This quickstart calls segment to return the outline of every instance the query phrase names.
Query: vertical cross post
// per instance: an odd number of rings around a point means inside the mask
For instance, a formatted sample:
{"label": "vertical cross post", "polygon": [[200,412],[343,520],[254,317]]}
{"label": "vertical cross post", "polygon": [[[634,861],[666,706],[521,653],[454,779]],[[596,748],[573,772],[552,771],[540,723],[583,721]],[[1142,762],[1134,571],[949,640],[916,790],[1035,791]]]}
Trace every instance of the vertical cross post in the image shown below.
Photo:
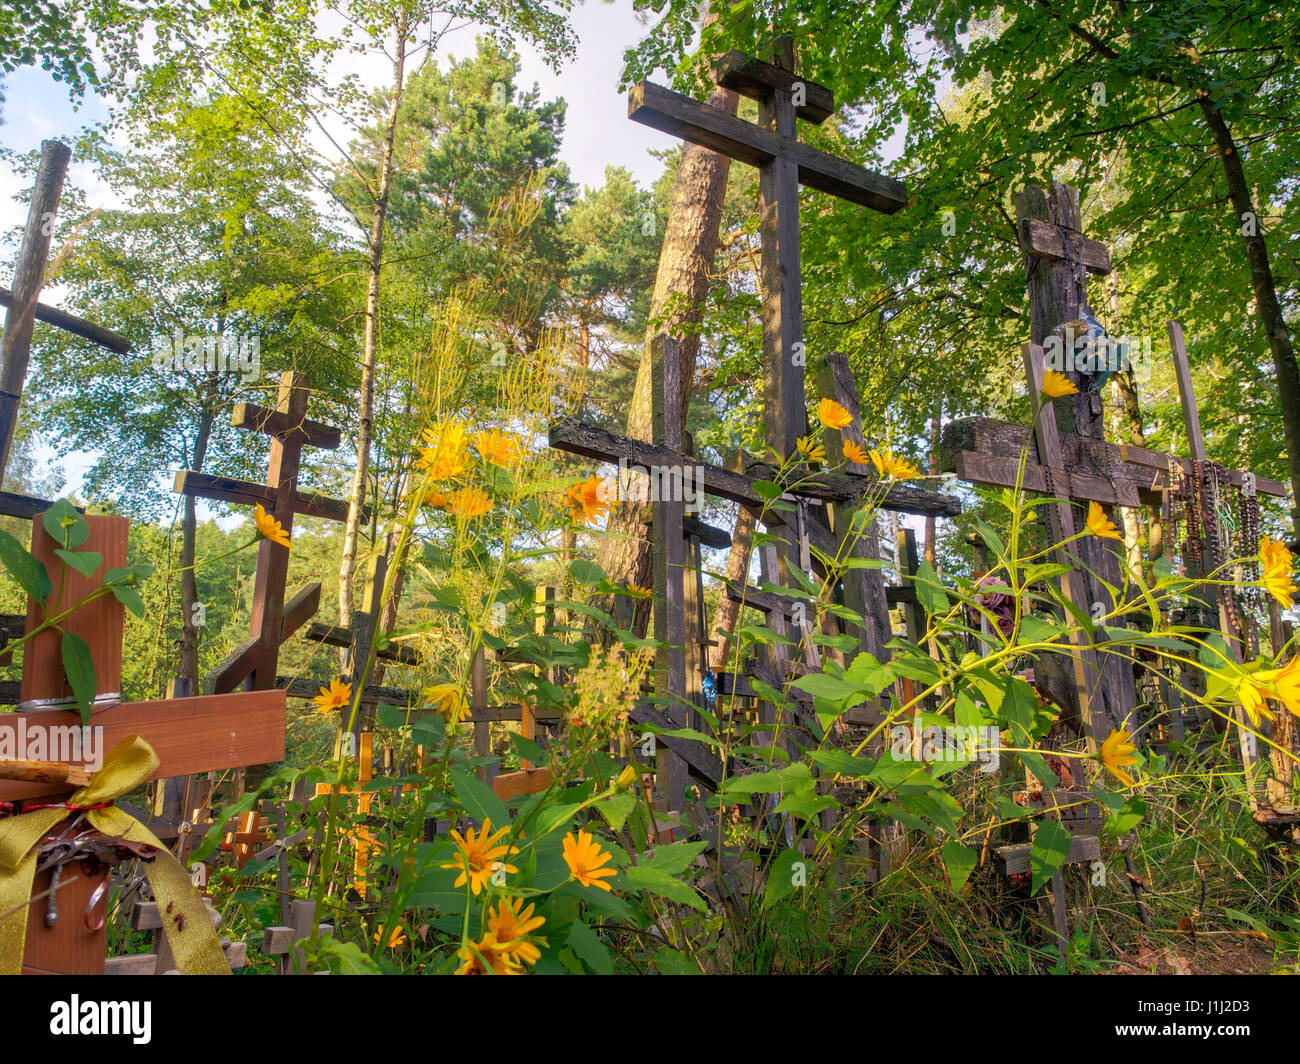
{"label": "vertical cross post", "polygon": [[[685,552],[681,468],[659,474],[660,498],[653,503],[652,546],[654,584],[654,634],[661,647],[656,651],[655,689],[670,701],[661,710],[678,727],[686,727],[686,628],[684,590]],[[652,340],[652,442],[681,454],[682,448],[680,362],[677,340],[661,334]],[[661,743],[657,768],[659,797],[667,799],[669,808],[676,808],[689,784],[685,762]]]}
{"label": "vertical cross post", "polygon": [[7,467],[30,355],[30,346],[40,293],[43,286],[53,226],[71,153],[67,144],[47,139],[42,146],[42,154],[19,255],[14,271],[12,300],[0,340],[0,480]]}

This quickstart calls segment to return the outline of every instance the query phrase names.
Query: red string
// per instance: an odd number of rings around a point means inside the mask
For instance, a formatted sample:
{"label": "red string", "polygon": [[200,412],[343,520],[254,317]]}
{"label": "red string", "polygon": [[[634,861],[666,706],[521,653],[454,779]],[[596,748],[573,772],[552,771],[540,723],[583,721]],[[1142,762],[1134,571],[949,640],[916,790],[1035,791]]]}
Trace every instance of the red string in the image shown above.
{"label": "red string", "polygon": [[28,812],[36,810],[56,808],[59,809],[66,809],[70,811],[80,811],[104,809],[113,805],[112,801],[90,805],[75,805],[68,803],[59,803],[41,804],[26,806],[24,811]]}

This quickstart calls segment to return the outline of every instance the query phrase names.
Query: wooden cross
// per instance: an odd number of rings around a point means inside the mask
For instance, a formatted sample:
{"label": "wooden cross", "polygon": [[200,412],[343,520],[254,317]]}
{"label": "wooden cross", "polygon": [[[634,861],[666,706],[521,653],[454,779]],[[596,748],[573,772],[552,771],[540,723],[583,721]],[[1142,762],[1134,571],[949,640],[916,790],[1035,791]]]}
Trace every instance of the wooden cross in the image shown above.
{"label": "wooden cross", "polygon": [[[354,789],[322,783],[315,786],[314,797],[320,797],[332,794],[357,797],[359,816],[369,816],[375,792],[364,789],[373,777],[373,732],[361,733],[357,760],[358,766],[358,784]],[[369,828],[363,824],[346,834],[354,843],[354,888],[361,897],[365,898],[367,890],[366,878],[369,856],[374,847],[374,838]]]}
{"label": "wooden cross", "polygon": [[[277,405],[274,410],[247,403],[236,404],[232,413],[232,426],[272,436],[267,482],[263,485],[187,470],[176,473],[174,492],[240,505],[261,504],[290,537],[295,514],[339,521],[346,520],[347,502],[298,490],[302,446],[309,445],[326,449],[337,449],[342,438],[339,429],[306,418],[309,393],[307,375],[289,370],[281,375]],[[285,603],[289,549],[265,539],[259,545],[249,639],[242,643],[205,679],[205,691],[211,694],[226,693],[243,684],[250,690],[269,690],[276,686],[279,647],[318,610],[321,584],[310,584]]]}
{"label": "wooden cross", "polygon": [[[151,778],[157,779],[278,762],[284,759],[285,693],[274,690],[98,706],[92,710],[91,727],[98,729],[101,754],[132,734],[146,739],[161,761]],[[47,927],[40,904],[29,908],[25,970],[91,974],[104,972],[106,932],[81,919],[82,912],[106,874],[86,875],[74,862],[68,866],[66,903],[60,900],[62,916]],[[100,692],[121,690],[120,649],[123,630],[123,608],[114,602],[115,610],[95,614],[101,633],[90,645]],[[15,803],[15,812],[74,790],[73,776],[47,781],[7,779],[0,771],[0,803]],[[24,647],[23,689],[46,692],[57,691],[64,682],[59,656],[37,652],[36,639]],[[4,726],[31,732],[58,729],[81,731],[81,717],[75,712],[47,709],[3,715]],[[54,546],[39,519],[33,523],[33,552],[44,562],[55,587],[72,582],[78,575],[53,554]],[[109,556],[111,543],[125,539],[125,517],[89,516],[90,536],[84,547]],[[81,769],[93,751],[82,750],[80,759],[68,758],[63,768]],[[37,876],[35,895],[51,887],[51,871]],[[84,606],[69,617],[64,625],[74,625]],[[29,603],[29,613],[51,605]]]}
{"label": "wooden cross", "polygon": [[800,183],[885,213],[894,213],[907,204],[906,189],[900,182],[811,147],[797,140],[797,118],[820,124],[835,111],[832,91],[795,74],[792,37],[777,38],[772,64],[732,51],[721,57],[715,70],[716,83],[759,101],[760,118],[756,125],[644,80],[629,92],[629,118],[760,168],[761,276],[765,379],[765,427],[767,443],[783,457],[792,455],[796,439],[806,433],[799,221],[799,187]]}
{"label": "wooden cross", "polygon": [[[0,480],[7,467],[28,367],[34,322],[40,320],[120,354],[128,354],[132,345],[123,335],[38,301],[44,285],[52,234],[71,151],[65,143],[49,139],[42,143],[42,154],[12,283],[12,290],[0,288],[0,304],[8,308],[0,341]],[[28,518],[50,507],[45,501],[0,492],[0,515]]]}

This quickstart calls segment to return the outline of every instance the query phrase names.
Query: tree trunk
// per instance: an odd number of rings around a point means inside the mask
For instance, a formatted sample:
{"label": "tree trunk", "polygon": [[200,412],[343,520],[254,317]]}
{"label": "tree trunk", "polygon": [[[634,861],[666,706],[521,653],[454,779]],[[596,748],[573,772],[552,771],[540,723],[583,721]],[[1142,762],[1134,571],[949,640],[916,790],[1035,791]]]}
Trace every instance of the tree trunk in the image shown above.
{"label": "tree trunk", "polygon": [[[627,435],[637,440],[651,439],[651,340],[654,334],[667,333],[679,339],[683,426],[692,392],[700,339],[694,327],[700,325],[711,279],[731,158],[690,143],[683,151],[660,255],[648,326],[627,423]],[[650,586],[650,540],[646,530],[649,506],[628,500],[612,515],[597,558],[610,582]],[[707,105],[735,116],[739,95],[719,87],[708,98]],[[639,603],[634,629],[643,634],[649,621],[649,600]],[[667,314],[672,297],[685,300]]]}
{"label": "tree trunk", "polygon": [[[1296,538],[1300,540],[1300,376],[1290,335],[1285,323],[1271,272],[1262,226],[1251,196],[1238,149],[1227,124],[1208,94],[1200,94],[1199,101],[1203,115],[1217,145],[1235,214],[1243,227],[1251,229],[1251,235],[1244,235],[1247,255],[1258,316],[1272,353],[1278,384],[1282,425],[1293,495],[1298,508],[1292,511],[1293,529]],[[1253,224],[1247,227],[1244,215],[1249,215]]]}
{"label": "tree trunk", "polygon": [[339,584],[339,626],[348,627],[352,620],[354,580],[361,515],[367,493],[374,399],[374,382],[377,358],[380,304],[380,287],[385,226],[393,161],[395,132],[403,91],[409,25],[403,17],[397,24],[393,90],[387,118],[368,242],[369,251],[358,423],[357,459],[349,497],[349,510],[345,525]]}
{"label": "tree trunk", "polygon": [[[187,494],[184,498],[181,554],[180,558],[182,590],[182,624],[179,677],[193,681],[194,690],[200,690],[198,651],[198,627],[195,623],[195,606],[198,602],[197,582],[194,567],[196,556],[196,496]],[[202,472],[213,424],[216,386],[216,374],[212,373],[208,380],[208,397],[201,407],[193,451],[188,464],[190,471]]]}

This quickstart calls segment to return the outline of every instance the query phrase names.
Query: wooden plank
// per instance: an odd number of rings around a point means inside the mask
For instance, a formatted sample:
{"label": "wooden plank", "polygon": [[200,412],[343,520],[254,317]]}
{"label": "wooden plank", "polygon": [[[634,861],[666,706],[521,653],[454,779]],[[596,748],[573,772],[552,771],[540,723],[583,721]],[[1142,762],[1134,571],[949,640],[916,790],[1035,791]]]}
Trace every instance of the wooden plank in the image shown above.
{"label": "wooden plank", "polygon": [[276,436],[297,436],[300,443],[324,449],[336,449],[341,443],[341,430],[323,423],[305,417],[295,421],[289,414],[250,403],[238,403],[233,406],[231,426]]}
{"label": "wooden plank", "polygon": [[306,585],[301,589],[284,605],[281,632],[281,644],[286,641],[305,623],[316,613],[319,607],[321,584],[317,582]]}
{"label": "wooden plank", "polygon": [[[1171,461],[1179,463],[1186,478],[1192,474],[1192,460],[1136,446],[1115,444],[1070,433],[1060,433],[1064,465],[1073,477],[1087,476],[1094,479],[1079,482],[1100,495],[1106,490],[1097,483],[1112,476],[1119,484],[1114,501],[1099,497],[1097,501],[1122,505],[1137,505],[1123,500],[1132,498],[1131,489],[1136,491],[1142,503],[1159,505],[1168,480],[1167,474]],[[1011,461],[1014,466],[1031,439],[1029,426],[980,417],[950,420],[944,427],[939,454],[941,471],[961,473],[959,464],[965,451]],[[1280,498],[1287,496],[1287,488],[1282,482],[1257,476],[1257,488],[1260,493]],[[1031,456],[1026,473],[1025,487],[1038,491],[1046,478]],[[1236,487],[1242,483],[1242,471],[1233,470],[1228,473],[1229,482]],[[967,456],[964,460],[970,469],[979,472],[981,460]],[[1005,463],[992,466],[997,476],[1005,480]]]}
{"label": "wooden plank", "polygon": [[[35,319],[94,343],[118,354],[128,354],[131,350],[131,341],[121,334],[78,316],[43,303],[36,303]],[[12,290],[0,285],[0,306],[11,308],[15,302]]]}
{"label": "wooden plank", "polygon": [[[654,466],[699,467],[703,472],[703,490],[710,495],[760,509],[765,500],[752,486],[755,479],[771,480],[773,470],[761,463],[750,463],[751,475],[735,472],[693,459],[674,450],[648,442],[635,440],[600,427],[566,418],[551,424],[548,445],[563,451],[602,461],[617,462],[620,457],[647,468]],[[896,482],[891,487],[882,503],[882,509],[919,515],[956,516],[961,513],[961,503],[955,497]],[[872,475],[822,474],[801,481],[798,491],[800,495],[824,501],[857,502],[875,489],[878,480]]]}
{"label": "wooden plank", "polygon": [[795,106],[797,117],[815,124],[821,124],[834,113],[835,107],[832,90],[777,66],[733,49],[719,57],[715,65],[714,77],[717,83],[752,99],[762,101],[775,90],[792,95],[802,85],[805,104]]}
{"label": "wooden plank", "polygon": [[539,793],[546,790],[553,782],[553,776],[549,769],[542,767],[538,768],[527,768],[522,771],[498,775],[492,782],[492,788],[497,797],[504,801],[520,795]]}
{"label": "wooden plank", "polygon": [[1047,221],[1031,217],[1021,217],[1020,222],[1020,239],[1022,251],[1048,259],[1077,261],[1081,259],[1086,270],[1094,274],[1103,275],[1110,273],[1112,268],[1108,249],[1104,243],[1082,236],[1082,248],[1080,256],[1080,234],[1076,231],[1067,229],[1071,241],[1070,250],[1066,248],[1061,229]]}
{"label": "wooden plank", "polygon": [[702,545],[714,549],[728,549],[731,545],[731,537],[729,533],[722,529],[709,525],[691,514],[683,514],[683,528],[684,534],[687,538],[696,537]]}
{"label": "wooden plank", "polygon": [[[996,856],[1004,863],[1004,872],[1008,875],[1023,874],[1032,870],[1030,861],[1032,844],[1026,843],[1013,845],[1000,846],[995,849]],[[1065,864],[1084,864],[1100,859],[1100,838],[1095,835],[1078,835],[1072,837],[1070,850],[1065,860]]]}
{"label": "wooden plank", "polygon": [[8,492],[0,492],[0,515],[24,519],[30,519],[46,511],[53,505],[52,501],[32,497]]}
{"label": "wooden plank", "polygon": [[[320,622],[312,622],[304,633],[304,639],[337,647],[350,647],[352,643],[348,630]],[[402,644],[398,644],[391,647],[382,648],[376,651],[376,658],[406,665],[418,665],[419,657],[415,650]]]}
{"label": "wooden plank", "polygon": [[[654,637],[659,644],[655,654],[654,689],[671,701],[663,713],[674,728],[687,727],[686,654],[686,631],[684,585],[686,557],[683,521],[684,507],[679,490],[652,503],[652,568],[655,596],[653,610]],[[678,343],[674,338],[661,334],[653,338],[651,350],[652,380],[652,439],[655,444],[677,455],[682,453],[681,368]],[[667,743],[659,760],[657,789],[672,803],[681,801],[688,782],[685,761]],[[684,462],[672,467],[679,470],[685,467]]]}
{"label": "wooden plank", "polygon": [[[117,742],[131,735],[143,735],[158,755],[161,762],[150,778],[155,779],[279,762],[283,760],[286,713],[284,691],[272,690],[122,704],[93,713],[90,726],[102,728],[102,754],[106,754]],[[67,712],[40,711],[4,715],[4,724],[17,728],[82,728],[79,714]],[[67,791],[66,787],[0,781],[0,802]]]}
{"label": "wooden plank", "polygon": [[246,679],[255,669],[261,652],[260,641],[255,637],[249,637],[235,648],[205,679],[204,690],[206,695],[225,694],[232,691]]}
{"label": "wooden plank", "polygon": [[[719,786],[721,779],[721,762],[712,752],[711,748],[698,741],[661,735],[655,735],[656,746],[663,748],[682,761],[688,773],[714,790]],[[670,730],[682,726],[666,717],[659,706],[642,703],[635,706],[630,713],[630,720],[635,724],[647,724]]]}
{"label": "wooden plank", "polygon": [[760,127],[645,80],[632,87],[628,97],[628,115],[633,121],[706,147],[760,168],[778,157],[795,163],[799,183],[887,214],[893,214],[908,204],[904,183],[813,148],[794,139]]}
{"label": "wooden plank", "polygon": [[70,146],[58,141],[47,140],[42,143],[42,152],[13,278],[13,292],[0,339],[0,477],[6,471],[30,356],[30,345],[40,293],[43,287],[52,231],[51,220],[57,211],[71,153]]}
{"label": "wooden plank", "polygon": [[[265,485],[189,470],[183,470],[176,473],[173,492],[235,504],[250,506],[260,504],[269,511],[275,500],[275,491]],[[294,493],[293,511],[296,515],[339,521],[345,520],[348,504],[344,501],[313,493],[299,490]]]}
{"label": "wooden plank", "polygon": [[1051,483],[1055,485],[1055,493],[1049,485],[1049,473],[1047,468],[1032,462],[1026,463],[1022,471],[1018,459],[993,456],[973,451],[962,451],[956,457],[956,472],[959,478],[980,484],[1013,487],[1019,486],[1026,490],[1042,494],[1060,493],[1058,497],[1096,501],[1103,504],[1136,507],[1143,505],[1143,498],[1134,482],[1073,472],[1063,468],[1052,471]]}

